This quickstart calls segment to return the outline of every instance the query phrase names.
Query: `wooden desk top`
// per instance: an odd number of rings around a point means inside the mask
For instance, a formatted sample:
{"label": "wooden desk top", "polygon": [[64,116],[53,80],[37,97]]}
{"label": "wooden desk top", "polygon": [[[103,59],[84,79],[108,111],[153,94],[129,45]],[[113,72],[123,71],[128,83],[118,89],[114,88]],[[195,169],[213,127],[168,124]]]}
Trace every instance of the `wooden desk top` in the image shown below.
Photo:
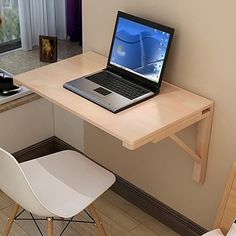
{"label": "wooden desk top", "polygon": [[101,129],[122,141],[124,146],[132,150],[152,141],[157,141],[167,137],[172,134],[204,118],[204,116],[213,105],[213,102],[207,99],[165,82],[162,85],[160,94],[150,99],[121,112],[116,115],[91,102],[63,88],[63,84],[68,81],[81,77],[87,74],[95,72],[104,68],[106,64],[107,58],[93,52],[88,52],[80,55],[46,66],[15,76],[17,83],[22,84],[41,96],[55,104],[76,115],[86,121]]}

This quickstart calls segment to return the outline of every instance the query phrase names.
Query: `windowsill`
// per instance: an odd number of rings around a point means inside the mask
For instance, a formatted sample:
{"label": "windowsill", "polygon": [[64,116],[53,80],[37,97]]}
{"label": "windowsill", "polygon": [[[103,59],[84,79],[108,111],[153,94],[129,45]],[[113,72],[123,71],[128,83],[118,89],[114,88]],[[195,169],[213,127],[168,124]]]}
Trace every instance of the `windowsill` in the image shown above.
{"label": "windowsill", "polygon": [[28,103],[38,99],[41,98],[40,96],[34,93],[32,93],[27,95],[23,94],[22,95],[22,96],[17,98],[17,99],[10,101],[0,105],[0,113],[10,110],[19,106],[21,106]]}
{"label": "windowsill", "polygon": [[[9,96],[1,96],[0,94],[0,113],[14,108],[25,104],[29,102],[33,101],[40,98],[40,96],[34,93],[27,88],[23,86],[21,86],[21,91],[13,95]],[[1,69],[1,70],[5,72],[6,75],[12,77],[13,75],[6,71]]]}
{"label": "windowsill", "polygon": [[[12,76],[12,74],[15,75],[43,66],[47,65],[49,63],[41,62],[39,60],[38,47],[34,47],[32,51],[28,51],[26,52],[22,50],[18,49],[12,51],[6,52],[1,54],[0,63],[0,67],[4,68],[4,70],[10,71],[9,75]],[[77,55],[81,53],[81,48],[77,42],[72,42],[65,40],[58,40],[58,62],[62,59]],[[6,100],[2,105],[0,101],[0,113],[14,108],[25,104],[40,98],[40,96],[34,93],[29,94],[25,93],[14,99]]]}
{"label": "windowsill", "polygon": [[8,96],[4,96],[0,95],[0,105],[7,103],[20,98],[33,93],[31,92],[33,91],[31,91],[25,87],[23,86],[21,86],[21,90],[17,93],[13,95]]}
{"label": "windowsill", "polygon": [[13,40],[8,42],[0,43],[0,53],[2,53],[9,52],[9,51],[21,48],[21,40],[19,39],[15,39],[17,40]]}

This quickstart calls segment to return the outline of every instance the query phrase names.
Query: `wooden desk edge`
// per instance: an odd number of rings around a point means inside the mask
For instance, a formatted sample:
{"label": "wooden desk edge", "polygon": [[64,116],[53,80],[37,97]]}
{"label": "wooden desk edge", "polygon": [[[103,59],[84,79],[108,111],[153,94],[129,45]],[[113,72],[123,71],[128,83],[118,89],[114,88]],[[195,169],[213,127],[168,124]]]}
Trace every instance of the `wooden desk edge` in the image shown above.
{"label": "wooden desk edge", "polygon": [[138,141],[133,143],[129,143],[124,141],[122,141],[122,145],[126,148],[130,150],[134,150],[146,144],[151,142],[156,143],[170,136],[171,135],[176,133],[198,122],[203,119],[209,115],[209,109],[213,109],[214,107],[214,103],[212,100],[211,104],[204,108],[198,112],[190,116],[175,124],[169,126],[164,129],[162,129],[153,134],[148,137],[145,137]]}
{"label": "wooden desk edge", "polygon": [[[203,109],[199,112],[169,127],[146,139],[131,145],[127,143],[123,142],[123,146],[131,150],[133,150],[146,144],[147,143],[151,142],[155,143],[165,138],[170,137],[187,153],[189,157],[193,158],[194,162],[193,175],[193,179],[196,183],[200,184],[204,184],[206,174],[208,157],[210,139],[213,115],[214,105],[214,101],[210,105]],[[177,137],[176,138],[175,133],[195,123],[198,123],[198,130],[196,144],[196,150],[192,150]]]}

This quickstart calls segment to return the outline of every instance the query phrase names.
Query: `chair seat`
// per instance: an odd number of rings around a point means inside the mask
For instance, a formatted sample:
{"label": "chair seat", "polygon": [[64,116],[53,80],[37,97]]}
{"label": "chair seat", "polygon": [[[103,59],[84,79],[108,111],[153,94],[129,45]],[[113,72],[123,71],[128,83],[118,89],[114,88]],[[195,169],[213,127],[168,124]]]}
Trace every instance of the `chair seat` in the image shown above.
{"label": "chair seat", "polygon": [[209,232],[208,232],[201,236],[224,236],[220,229],[216,229],[214,230],[213,230]]}
{"label": "chair seat", "polygon": [[33,192],[40,202],[48,211],[52,213],[51,215],[47,215],[47,217],[60,216],[58,217],[68,218],[77,214],[87,207],[112,185],[115,181],[115,176],[110,172],[99,166],[81,154],[77,152],[67,150],[22,163],[20,165]]}

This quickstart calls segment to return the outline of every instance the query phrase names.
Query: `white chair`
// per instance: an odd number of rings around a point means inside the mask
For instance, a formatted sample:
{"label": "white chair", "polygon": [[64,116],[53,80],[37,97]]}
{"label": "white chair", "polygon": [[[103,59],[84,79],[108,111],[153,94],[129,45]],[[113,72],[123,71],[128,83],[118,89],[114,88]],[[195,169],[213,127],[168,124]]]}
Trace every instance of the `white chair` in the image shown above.
{"label": "white chair", "polygon": [[3,230],[2,236],[8,236],[13,222],[20,206],[29,212],[38,216],[46,217],[47,221],[47,236],[53,236],[53,217],[70,218],[87,208],[93,218],[100,236],[105,236],[107,235],[92,203],[112,185],[115,181],[115,176],[111,173],[93,162],[80,153],[73,151],[63,151],[25,162],[19,164],[12,155],[0,148],[0,189],[8,195],[15,203],[8,221]]}

